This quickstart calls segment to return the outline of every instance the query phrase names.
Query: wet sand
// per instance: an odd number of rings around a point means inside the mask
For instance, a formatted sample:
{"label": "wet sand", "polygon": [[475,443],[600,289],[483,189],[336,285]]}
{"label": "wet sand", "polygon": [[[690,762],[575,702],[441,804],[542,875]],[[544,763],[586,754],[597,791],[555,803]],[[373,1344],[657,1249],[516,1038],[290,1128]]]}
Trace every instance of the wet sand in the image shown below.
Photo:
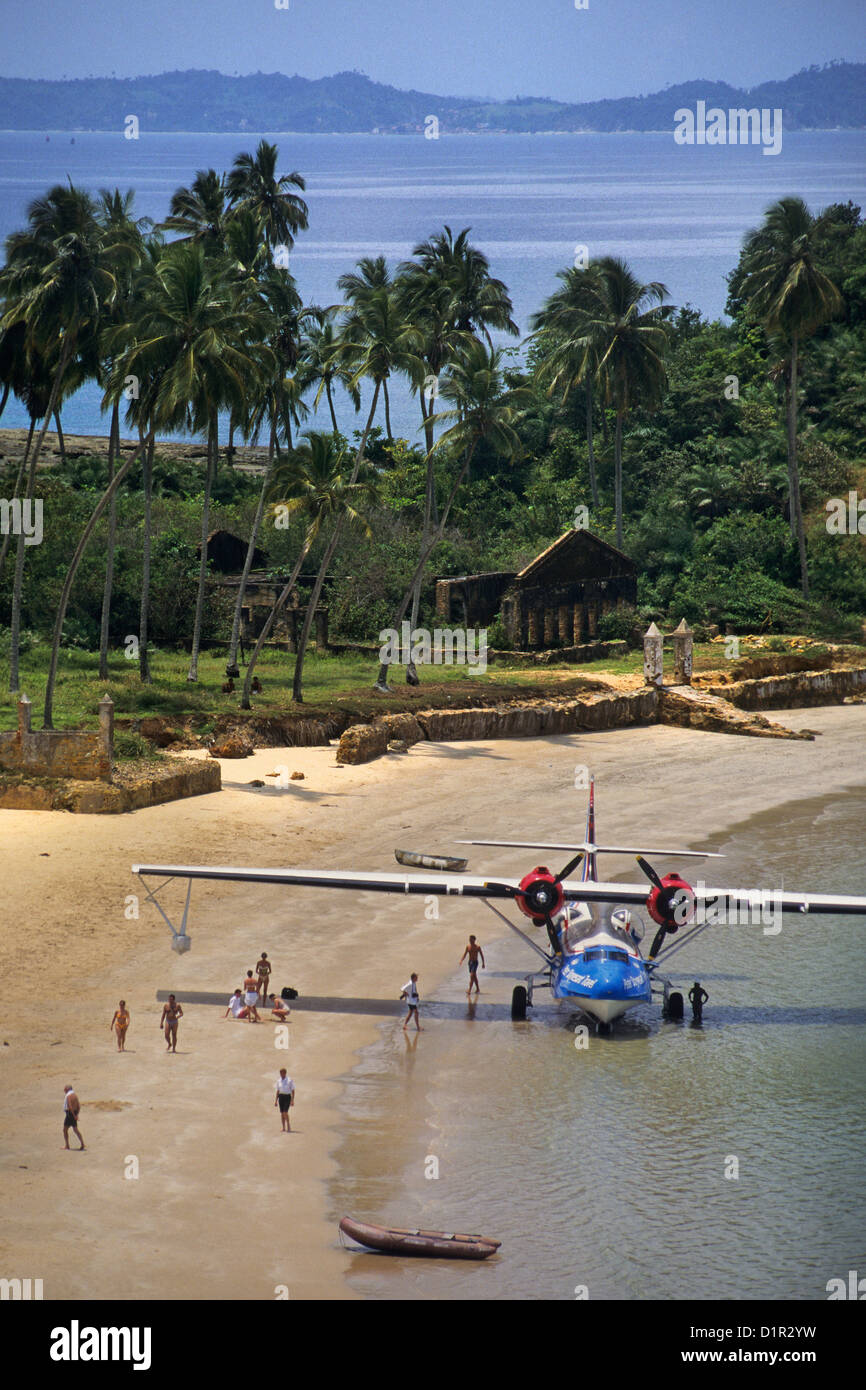
{"label": "wet sand", "polygon": [[[188,955],[171,952],[169,932],[129,868],[135,862],[389,868],[395,847],[452,851],[454,837],[580,839],[587,795],[575,787],[575,768],[585,766],[597,777],[600,829],[609,839],[714,846],[714,840],[731,822],[810,796],[865,784],[866,708],[854,706],[773,713],[780,723],[824,731],[813,743],[741,738],[656,726],[550,739],[447,745],[424,744],[363,767],[337,769],[333,749],[266,750],[242,761],[224,761],[222,793],[115,817],[0,811],[0,870],[4,887],[0,957],[8,1007],[2,1027],[2,1256],[5,1276],[43,1279],[45,1299],[117,1298],[272,1299],[284,1289],[292,1299],[352,1297],[345,1279],[352,1258],[340,1247],[326,1191],[340,1137],[340,1082],[383,1024],[374,1017],[293,1013],[288,1051],[278,1050],[274,1027],[222,1021],[223,1006],[187,1005],[177,1055],[165,1055],[156,990],[231,992],[264,949],[274,963],[274,985],[292,984],[307,995],[396,997],[412,969],[419,971],[422,999],[453,973],[470,930],[490,941],[507,930],[468,903],[447,901],[436,920],[425,914],[425,900],[199,883],[194,886]],[[85,1154],[63,1151],[61,1111],[66,1081],[79,1091]],[[282,1135],[272,1089],[283,1064],[298,1084],[292,1135]],[[118,1054],[108,1025],[121,996],[133,1014],[125,1054]],[[515,870],[513,851],[475,851],[469,869]],[[306,775],[281,791],[264,774],[282,766]],[[448,1021],[432,1019],[417,1044],[432,1050]],[[180,912],[186,886],[177,881],[163,897]],[[511,983],[502,979],[486,997],[507,999]],[[267,791],[247,786],[265,776]]]}

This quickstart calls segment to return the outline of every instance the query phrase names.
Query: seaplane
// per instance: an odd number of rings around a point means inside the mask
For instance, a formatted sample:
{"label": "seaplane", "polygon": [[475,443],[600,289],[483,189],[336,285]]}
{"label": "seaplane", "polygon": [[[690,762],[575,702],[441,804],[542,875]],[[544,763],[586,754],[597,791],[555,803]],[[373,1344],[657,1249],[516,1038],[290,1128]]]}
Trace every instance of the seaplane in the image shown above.
{"label": "seaplane", "polygon": [[[713,851],[647,848],[603,844],[596,841],[594,779],[590,779],[585,839],[576,844],[496,840],[462,840],[455,843],[477,847],[554,852],[571,856],[558,873],[538,865],[519,878],[466,874],[467,859],[396,849],[395,855],[400,866],[426,869],[428,873],[405,873],[281,868],[133,865],[131,870],[145,882],[147,901],[153,902],[173,933],[172,947],[181,954],[191,948],[187,925],[193,881],[198,879],[414,895],[456,896],[482,900],[543,962],[512,990],[511,1018],[524,1022],[536,989],[547,988],[552,998],[563,1001],[591,1019],[600,1033],[607,1034],[617,1019],[660,994],[664,1016],[675,1020],[683,1017],[683,998],[661,966],[693,939],[711,926],[759,924],[767,935],[780,931],[779,914],[866,914],[866,896],[707,887],[700,881],[695,889],[677,870],[660,875],[647,858],[723,858]],[[601,881],[596,864],[600,854],[633,856],[649,884]],[[157,896],[174,879],[189,881],[180,929],[174,925]],[[537,928],[546,928],[546,944],[540,944],[496,905],[510,903]],[[641,951],[646,925],[639,909],[656,925],[647,957]],[[150,877],[162,880],[154,888],[146,887]]]}

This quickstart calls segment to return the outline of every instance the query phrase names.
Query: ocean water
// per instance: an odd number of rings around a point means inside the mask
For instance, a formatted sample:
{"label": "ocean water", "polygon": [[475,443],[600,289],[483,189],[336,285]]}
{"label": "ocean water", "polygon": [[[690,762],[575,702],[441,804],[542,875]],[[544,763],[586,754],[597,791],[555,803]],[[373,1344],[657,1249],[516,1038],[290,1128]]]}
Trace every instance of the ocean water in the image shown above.
{"label": "ocean water", "polygon": [[[862,1144],[866,1078],[866,1011],[863,924],[852,918],[786,916],[777,936],[748,925],[710,928],[670,961],[669,973],[684,992],[698,978],[710,995],[702,1024],[664,1022],[657,1004],[633,1010],[608,1039],[591,1035],[586,1050],[575,1048],[576,1014],[537,995],[539,1014],[526,1023],[476,1018],[437,1020],[432,1006],[420,1037],[389,1022],[344,1082],[337,1176],[329,1182],[333,1221],[345,1214],[380,1224],[483,1233],[503,1241],[498,1258],[481,1263],[413,1260],[353,1253],[348,1277],[351,1288],[365,1298],[573,1300],[583,1288],[590,1299],[824,1300],[828,1280],[866,1266],[866,1173]],[[866,875],[866,793],[862,790],[793,803],[734,826],[722,840],[725,884],[767,885],[769,865],[776,883],[861,893]],[[488,970],[480,972],[482,999],[506,1000],[535,959],[515,937],[487,947]],[[466,1002],[463,972],[436,993],[437,1000]]]}
{"label": "ocean water", "polygon": [[[785,194],[801,194],[814,211],[839,200],[866,205],[866,132],[786,133],[779,156],[765,156],[759,146],[680,147],[666,134],[481,135],[477,136],[318,136],[270,133],[280,146],[282,170],[297,170],[306,178],[311,230],[299,235],[289,263],[305,302],[338,303],[337,279],[363,256],[385,255],[393,265],[410,256],[413,246],[448,224],[455,233],[466,226],[510,290],[522,335],[528,333],[530,317],[557,286],[556,271],[574,262],[575,248],[586,246],[590,258],[610,253],[626,258],[640,278],[665,282],[674,305],[690,303],[711,318],[724,314],[727,276],[735,266],[744,233],[759,223],[765,207]],[[0,238],[23,225],[30,200],[67,178],[95,193],[102,187],[136,190],[136,214],[159,220],[167,214],[171,193],[203,168],[227,169],[238,152],[256,147],[259,134],[142,134],[138,141],[126,140],[121,129],[114,133],[0,133]],[[96,386],[87,385],[63,406],[64,427],[71,433],[108,433]],[[414,442],[419,438],[420,411],[406,389],[395,382],[392,415],[393,429]],[[4,428],[28,424],[24,409],[11,399],[0,422]],[[340,427],[351,431],[359,422],[344,401],[339,406]],[[309,425],[328,428],[323,414]]]}

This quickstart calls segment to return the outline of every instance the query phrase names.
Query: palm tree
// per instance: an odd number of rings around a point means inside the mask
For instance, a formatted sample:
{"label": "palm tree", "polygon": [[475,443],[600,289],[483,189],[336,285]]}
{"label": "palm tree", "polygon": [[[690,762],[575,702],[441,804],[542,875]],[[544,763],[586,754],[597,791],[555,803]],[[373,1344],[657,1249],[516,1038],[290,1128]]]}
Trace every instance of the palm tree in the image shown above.
{"label": "palm tree", "polygon": [[124,361],[125,372],[146,379],[152,374],[158,375],[152,414],[158,427],[175,427],[182,416],[192,431],[206,435],[207,459],[204,486],[200,572],[188,681],[197,681],[207,568],[207,547],[210,501],[218,454],[218,414],[226,405],[242,411],[250,393],[259,386],[263,373],[272,371],[273,355],[262,341],[267,325],[259,302],[239,302],[235,285],[224,262],[207,262],[201,246],[181,243],[167,247],[158,265],[154,281],[144,303],[136,341]]}
{"label": "palm tree", "polygon": [[790,508],[798,545],[803,596],[808,599],[809,587],[797,449],[799,344],[841,311],[845,304],[837,287],[814,263],[815,220],[800,197],[785,197],[767,209],[762,226],[747,235],[734,281],[751,314],[761,322],[769,338],[780,345],[785,363],[786,423]]}
{"label": "palm tree", "polygon": [[262,139],[254,154],[244,153],[237,156],[226,182],[234,216],[241,211],[248,211],[254,214],[263,228],[269,250],[281,244],[290,249],[294,243],[295,232],[308,228],[308,209],[306,203],[291,190],[295,188],[304,191],[306,182],[298,172],[277,176],[278,147]]}
{"label": "palm tree", "polygon": [[[136,293],[136,280],[146,253],[141,229],[151,224],[149,218],[133,218],[133,191],[123,194],[117,188],[100,190],[100,220],[107,233],[125,242],[131,252],[131,259],[117,279],[117,291],[107,318],[100,347],[103,360],[97,372],[97,377],[107,377],[111,368],[110,353],[106,353],[105,341],[115,328],[129,317],[131,303]],[[117,496],[115,492],[109,505],[106,569],[100,627],[99,668],[100,679],[108,679],[108,648],[116,537],[117,511]],[[119,421],[120,397],[116,396],[111,405],[107,481],[112,481],[119,452]]]}
{"label": "palm tree", "polygon": [[180,187],[171,197],[169,215],[156,229],[182,233],[180,240],[203,246],[209,256],[222,254],[225,246],[226,225],[229,214],[227,203],[225,177],[212,169],[198,171],[190,187]]}
{"label": "palm tree", "polygon": [[[58,344],[53,380],[39,436],[29,458],[27,497],[32,496],[38,461],[48,425],[61,399],[66,374],[78,352],[90,353],[105,312],[117,290],[117,270],[130,257],[120,241],[106,232],[97,220],[95,204],[88,194],[72,186],[57,185],[28,207],[28,229],[11,235],[6,242],[7,262],[0,276],[0,290],[6,298],[6,311],[0,319],[0,332],[21,322],[37,350],[53,357],[52,344]],[[12,611],[12,632],[10,668],[10,691],[18,690],[18,644],[24,561],[24,535],[18,537]]]}
{"label": "palm tree", "polygon": [[[423,548],[415,571],[393,621],[393,629],[399,630],[416,586],[436,545],[441,541],[456,494],[467,475],[475,451],[482,440],[499,456],[514,459],[521,451],[520,441],[514,427],[518,407],[531,399],[531,393],[525,386],[506,391],[503,379],[503,350],[490,348],[474,339],[470,348],[447,368],[440,386],[440,393],[445,400],[454,402],[454,408],[433,416],[434,423],[450,423],[436,443],[435,449],[452,448],[462,462],[451,488],[437,526]],[[388,693],[388,661],[380,665],[375,689]]]}
{"label": "palm tree", "polygon": [[583,383],[585,390],[589,480],[592,505],[596,511],[599,505],[593,438],[593,399],[592,382],[599,363],[593,344],[585,340],[591,304],[601,290],[597,266],[591,265],[586,268],[570,267],[557,273],[558,278],[563,281],[563,286],[547,299],[541,311],[533,316],[532,326],[536,336],[540,335],[544,350],[539,377],[550,378],[549,394],[561,388],[564,402],[573,386]]}
{"label": "palm tree", "polygon": [[[298,514],[306,516],[308,524],[304,542],[289,578],[277,598],[260,632],[249,660],[241,704],[242,709],[249,709],[253,673],[262,648],[293,590],[310,549],[328,519],[334,519],[334,528],[307,611],[302,637],[304,651],[327,567],[339,537],[343,517],[342,504],[347,504],[350,516],[355,510],[356,491],[363,460],[363,453],[375,411],[380,387],[378,382],[374,388],[373,401],[348,480],[343,476],[348,457],[337,443],[336,436],[310,432],[307,445],[289,455],[273,485],[274,507],[285,506],[287,515]],[[293,683],[293,698],[302,701],[300,690],[303,664],[303,649],[299,640]],[[370,498],[369,483],[365,483],[363,497]]]}
{"label": "palm tree", "polygon": [[388,388],[388,380],[394,372],[401,372],[417,382],[424,370],[420,355],[421,336],[417,328],[409,322],[401,310],[384,256],[374,258],[362,258],[357,264],[357,271],[341,275],[337,284],[348,300],[341,332],[340,360],[353,369],[352,382],[356,385],[361,376],[368,376],[381,387],[385,403],[386,436],[392,440]]}
{"label": "palm tree", "polygon": [[622,434],[624,418],[636,404],[651,409],[659,402],[665,383],[664,357],[669,342],[665,323],[671,309],[663,303],[668,293],[666,286],[658,282],[640,283],[623,260],[606,256],[594,263],[592,282],[586,285],[585,318],[582,335],[571,340],[571,351],[579,353],[583,344],[588,355],[584,371],[595,363],[594,374],[601,386],[603,401],[615,409],[615,492],[616,544],[622,546]]}
{"label": "palm tree", "polygon": [[309,412],[301,397],[308,383],[303,372],[297,371],[299,358],[299,324],[303,313],[294,280],[287,270],[270,265],[263,277],[259,289],[267,320],[267,342],[274,357],[274,378],[253,403],[247,424],[246,437],[255,440],[264,426],[268,433],[268,459],[237,595],[226,672],[232,678],[240,675],[237,659],[242,612],[247,583],[253,560],[266,498],[269,491],[275,456],[279,459],[279,432],[282,428],[289,451],[293,449],[292,430]]}
{"label": "palm tree", "polygon": [[357,386],[353,384],[353,372],[341,359],[341,342],[334,323],[336,307],[322,308],[311,306],[307,312],[309,322],[301,344],[301,354],[306,374],[311,385],[319,384],[313,404],[317,409],[324,391],[327,400],[334,434],[339,429],[336,417],[333,396],[333,386],[338,383],[348,391],[356,412],[360,409],[360,395]]}

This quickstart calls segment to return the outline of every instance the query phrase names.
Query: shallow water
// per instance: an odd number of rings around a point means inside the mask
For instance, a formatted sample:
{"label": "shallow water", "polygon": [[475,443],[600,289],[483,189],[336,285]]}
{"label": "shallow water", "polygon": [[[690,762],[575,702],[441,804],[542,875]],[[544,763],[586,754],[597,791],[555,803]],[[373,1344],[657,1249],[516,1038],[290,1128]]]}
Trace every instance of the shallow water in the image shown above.
{"label": "shallow water", "polygon": [[[852,918],[786,917],[778,936],[757,925],[711,928],[671,961],[670,974],[685,991],[697,977],[710,994],[702,1027],[662,1022],[657,1005],[638,1008],[617,1025],[613,1038],[590,1037],[587,1049],[575,1048],[574,1014],[535,995],[540,1007],[532,1022],[436,1019],[434,1006],[419,1037],[388,1023],[345,1082],[337,1176],[330,1185],[333,1219],[346,1213],[380,1223],[483,1232],[504,1242],[499,1257],[483,1263],[416,1261],[366,1254],[354,1255],[348,1282],[364,1298],[572,1299],[582,1285],[591,1299],[824,1299],[828,1280],[865,1265],[863,1122],[866,1081],[866,1005],[863,922]],[[717,846],[729,856],[706,878],[730,884],[862,892],[866,883],[866,790],[799,802],[733,827]],[[512,936],[487,947],[488,970],[481,973],[482,1001],[508,1002],[512,986],[531,966],[528,949]],[[456,973],[435,998],[465,1001],[465,977]],[[483,915],[476,934],[485,941]]]}

